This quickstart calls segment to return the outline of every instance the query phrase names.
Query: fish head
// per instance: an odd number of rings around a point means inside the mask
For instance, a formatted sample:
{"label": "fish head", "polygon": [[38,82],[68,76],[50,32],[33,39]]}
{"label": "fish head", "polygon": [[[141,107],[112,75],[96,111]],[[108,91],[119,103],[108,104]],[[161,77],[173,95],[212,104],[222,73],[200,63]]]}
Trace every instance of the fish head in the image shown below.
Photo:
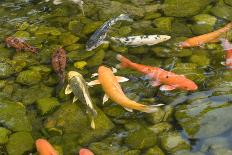
{"label": "fish head", "polygon": [[102,75],[106,72],[112,72],[113,73],[111,69],[107,67],[103,66],[100,66],[98,69],[98,75]]}
{"label": "fish head", "polygon": [[68,79],[72,79],[74,77],[81,77],[83,76],[79,73],[75,71],[71,71],[69,72],[68,73]]}

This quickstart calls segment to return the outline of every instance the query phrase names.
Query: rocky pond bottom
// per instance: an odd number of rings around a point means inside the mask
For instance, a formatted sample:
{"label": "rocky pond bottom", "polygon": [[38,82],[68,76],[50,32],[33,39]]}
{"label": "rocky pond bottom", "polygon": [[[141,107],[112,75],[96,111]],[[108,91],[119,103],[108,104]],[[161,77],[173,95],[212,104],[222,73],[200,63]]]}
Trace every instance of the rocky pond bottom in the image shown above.
{"label": "rocky pond bottom", "polygon": [[[156,1],[152,0],[101,0],[97,1],[85,0],[84,5],[85,17],[79,7],[70,2],[55,6],[51,2],[47,3],[42,0],[1,0],[0,5],[0,118],[0,155],[21,155],[36,154],[34,142],[39,138],[46,138],[63,155],[77,154],[78,150],[83,147],[88,148],[98,155],[163,155],[167,154],[180,155],[232,155],[232,104],[232,71],[226,69],[221,63],[224,59],[225,53],[219,43],[211,43],[201,47],[182,49],[177,48],[178,43],[190,37],[211,32],[223,26],[232,20],[232,5],[231,0],[175,0]],[[64,95],[64,88],[56,95],[56,90],[59,79],[51,67],[51,56],[54,50],[59,47],[63,47],[67,52],[67,62],[66,73],[72,70],[83,74],[86,81],[91,81],[90,75],[97,71],[98,66],[102,64],[113,67],[118,63],[115,57],[118,53],[128,56],[134,61],[142,64],[160,67],[173,72],[184,75],[198,84],[199,88],[196,92],[189,92],[177,90],[166,92],[151,86],[146,78],[137,72],[126,69],[120,69],[116,74],[131,79],[121,85],[128,97],[143,104],[165,104],[156,113],[147,114],[136,111],[132,113],[125,110],[120,106],[110,101],[102,105],[102,98],[104,94],[100,86],[94,87],[89,89],[98,113],[95,123],[97,128],[93,130],[90,126],[90,120],[85,111],[85,105],[78,101],[72,104],[73,95]],[[112,36],[122,37],[133,35],[158,34],[169,35],[173,38],[164,43],[152,46],[129,47],[113,42],[103,45],[92,51],[85,51],[85,43],[94,31],[100,27],[107,20],[125,12],[135,20],[131,23],[124,21],[113,26],[108,34]],[[27,52],[18,52],[14,49],[6,47],[3,39],[8,36],[23,38],[29,43],[40,49],[38,54]],[[232,42],[232,30],[225,35]]]}

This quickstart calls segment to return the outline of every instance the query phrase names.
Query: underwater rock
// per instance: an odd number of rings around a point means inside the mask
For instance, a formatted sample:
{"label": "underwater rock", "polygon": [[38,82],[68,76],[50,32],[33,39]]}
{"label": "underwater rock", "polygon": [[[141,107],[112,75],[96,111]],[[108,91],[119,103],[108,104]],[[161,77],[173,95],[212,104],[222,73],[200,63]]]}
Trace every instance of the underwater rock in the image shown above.
{"label": "underwater rock", "polygon": [[67,55],[67,58],[71,59],[73,61],[78,61],[86,59],[94,55],[95,53],[95,51],[71,51],[73,52],[69,52]]}
{"label": "underwater rock", "polygon": [[22,155],[26,153],[27,152],[32,150],[34,146],[34,141],[30,133],[26,132],[17,132],[13,134],[12,134],[9,139],[9,141],[6,146],[8,154],[11,155]]}
{"label": "underwater rock", "polygon": [[166,16],[183,17],[187,17],[192,16],[197,14],[207,6],[211,1],[212,0],[195,0],[194,2],[190,0],[180,0],[182,1],[176,0],[165,0],[163,5],[162,8]]}
{"label": "underwater rock", "polygon": [[202,145],[200,149],[201,151],[206,153],[207,152],[212,149],[215,149],[213,150],[217,149],[226,148],[230,148],[230,143],[227,138],[221,137],[211,137],[213,138],[209,138],[204,140]]}
{"label": "underwater rock", "polygon": [[37,59],[36,60],[36,55],[30,52],[16,52],[13,57],[13,61],[18,62],[26,62],[26,66],[31,66],[40,64],[39,63]]}
{"label": "underwater rock", "polygon": [[28,39],[30,37],[30,33],[29,33],[25,31],[18,31],[13,35],[18,38]]}
{"label": "underwater rock", "polygon": [[157,141],[157,139],[156,134],[155,134],[151,131],[150,130],[145,128],[141,128],[141,129],[134,131],[129,132],[129,133],[125,140],[125,143],[131,147],[133,149],[143,149],[148,148],[155,145]]}
{"label": "underwater rock", "polygon": [[199,14],[195,16],[191,19],[195,22],[195,23],[201,25],[206,25],[204,24],[208,25],[213,26],[216,24],[217,20],[217,18],[211,15],[207,14]]}
{"label": "underwater rock", "polygon": [[5,78],[10,77],[13,73],[14,75],[15,71],[14,68],[13,68],[11,63],[5,59],[0,59],[0,69],[1,67],[0,74],[0,78]]}
{"label": "underwater rock", "polygon": [[219,135],[232,128],[232,126],[230,122],[232,121],[232,116],[228,114],[231,109],[232,111],[232,106],[224,106],[224,107],[221,105],[227,105],[232,99],[231,95],[229,94],[230,95],[225,95],[213,96],[205,98],[206,97],[197,98],[197,96],[189,101],[188,100],[189,104],[179,106],[176,110],[175,116],[178,122],[183,128],[188,136],[194,138],[203,138],[212,137],[218,135]]}
{"label": "underwater rock", "polygon": [[60,43],[64,46],[72,45],[73,44],[77,42],[80,38],[75,36],[70,33],[62,33],[60,36]]}
{"label": "underwater rock", "polygon": [[157,146],[150,148],[143,154],[146,155],[165,155],[165,153]]}
{"label": "underwater rock", "polygon": [[173,128],[171,124],[167,122],[163,122],[156,124],[148,128],[150,129],[150,130],[154,132],[154,133],[158,135],[159,134],[165,132],[171,131]]}
{"label": "underwater rock", "polygon": [[196,151],[192,152],[188,150],[181,150],[183,151],[178,151],[172,155],[206,155],[204,153],[200,152],[194,152]]}
{"label": "underwater rock", "polygon": [[193,34],[198,35],[200,35],[212,32],[213,31],[213,27],[211,25],[203,24],[193,24],[195,25],[191,25],[190,27],[193,33]]}
{"label": "underwater rock", "polygon": [[57,99],[53,97],[49,97],[51,98],[43,98],[39,99],[35,102],[37,102],[37,107],[39,110],[41,115],[44,115],[51,112],[52,111],[58,106],[60,105]]}
{"label": "underwater rock", "polygon": [[191,57],[189,58],[189,62],[197,64],[199,66],[203,67],[207,67],[210,63],[210,59],[206,52],[207,51],[201,50],[197,50],[199,51],[195,51]]}
{"label": "underwater rock", "polygon": [[13,102],[5,100],[1,100],[0,103],[0,123],[5,127],[6,127],[12,131],[16,132],[17,131],[31,131],[32,129],[31,125],[26,115],[26,110],[24,106],[21,103]]}
{"label": "underwater rock", "polygon": [[218,3],[215,7],[211,8],[210,12],[215,16],[221,18],[225,19],[229,21],[231,21],[232,19],[232,7],[229,6],[222,3]]}
{"label": "underwater rock", "polygon": [[155,19],[153,22],[153,23],[158,29],[159,27],[159,30],[166,32],[170,32],[172,27],[172,23],[174,20],[174,18],[172,17],[162,17]]}
{"label": "underwater rock", "polygon": [[38,84],[41,80],[41,74],[37,71],[31,70],[28,70],[20,72],[18,76],[17,77],[16,82],[17,82],[23,85],[30,85],[28,86]]}
{"label": "underwater rock", "polygon": [[87,35],[91,33],[96,31],[99,27],[102,27],[100,26],[104,23],[101,21],[97,21],[95,22],[87,23],[84,27],[82,31],[82,33]]}
{"label": "underwater rock", "polygon": [[96,52],[94,56],[93,56],[89,59],[87,61],[87,66],[90,67],[96,66],[102,64],[103,60],[105,56],[105,51],[104,50],[100,50]]}
{"label": "underwater rock", "polygon": [[139,150],[130,150],[124,153],[126,154],[123,155],[140,155],[141,153],[141,151]]}
{"label": "underwater rock", "polygon": [[158,107],[158,109],[157,107],[158,111],[153,113],[147,114],[146,113],[146,118],[150,123],[155,124],[156,124],[162,121],[165,115],[164,109],[163,111],[162,109]]}
{"label": "underwater rock", "polygon": [[39,65],[37,66],[33,66],[29,67],[29,69],[35,71],[39,72],[42,77],[44,78],[48,76],[52,71],[51,67],[44,65]]}
{"label": "underwater rock", "polygon": [[98,114],[96,118],[94,119],[96,128],[91,130],[90,123],[91,120],[85,112],[86,109],[82,107],[83,106],[79,103],[72,104],[68,102],[64,104],[60,106],[60,108],[51,115],[49,116],[48,117],[44,124],[44,125],[47,129],[52,128],[58,128],[62,130],[64,134],[73,134],[77,136],[78,138],[78,142],[79,144],[83,144],[88,143],[96,138],[99,138],[108,134],[110,130],[115,126],[101,110],[97,108],[97,112]]}
{"label": "underwater rock", "polygon": [[192,55],[192,51],[193,50],[189,49],[173,50],[173,49],[165,47],[158,46],[154,47],[151,50],[159,57],[164,58],[179,57],[187,57]]}
{"label": "underwater rock", "polygon": [[231,6],[232,6],[232,1],[230,0],[224,0],[225,3]]}
{"label": "underwater rock", "polygon": [[8,137],[11,133],[11,131],[5,128],[1,127],[0,128],[0,145],[6,144],[8,141]]}
{"label": "underwater rock", "polygon": [[30,24],[26,22],[22,22],[24,23],[18,24],[17,23],[16,27],[18,31],[23,31],[27,29],[30,25]]}
{"label": "underwater rock", "polygon": [[166,132],[168,133],[164,133],[160,138],[161,138],[161,144],[162,148],[168,152],[168,153],[172,153],[171,154],[181,150],[189,150],[190,148],[190,146],[187,141],[184,140],[178,132]]}

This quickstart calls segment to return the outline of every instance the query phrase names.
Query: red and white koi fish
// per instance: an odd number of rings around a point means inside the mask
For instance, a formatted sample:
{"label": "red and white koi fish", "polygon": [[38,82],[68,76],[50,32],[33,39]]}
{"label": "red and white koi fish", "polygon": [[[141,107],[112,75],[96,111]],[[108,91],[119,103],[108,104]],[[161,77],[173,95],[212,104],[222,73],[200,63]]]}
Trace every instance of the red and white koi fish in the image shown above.
{"label": "red and white koi fish", "polygon": [[232,22],[231,22],[225,26],[224,27],[217,30],[213,32],[212,32],[202,35],[191,38],[188,39],[183,42],[180,43],[179,47],[183,48],[190,47],[200,46],[206,43],[215,41],[222,35],[230,30],[231,30],[232,26]]}
{"label": "red and white koi fish", "polygon": [[81,150],[80,148],[79,155],[93,155],[95,154],[88,149],[82,148]]}
{"label": "red and white koi fish", "polygon": [[103,89],[106,94],[103,98],[103,103],[107,101],[110,97],[111,100],[125,108],[127,110],[131,112],[132,112],[132,109],[148,113],[152,113],[158,111],[157,106],[160,106],[164,104],[160,104],[149,106],[141,104],[129,99],[124,93],[119,83],[120,82],[124,82],[129,80],[123,77],[117,76],[116,77],[113,73],[111,69],[104,66],[100,66],[98,70],[98,80],[95,80],[88,83],[89,86],[92,86],[97,84],[101,84]]}
{"label": "red and white koi fish", "polygon": [[47,140],[43,139],[40,139],[36,140],[36,147],[37,151],[39,154],[40,155],[58,155],[58,153]]}
{"label": "red and white koi fish", "polygon": [[162,84],[165,84],[160,87],[160,90],[173,90],[177,88],[179,89],[186,90],[197,90],[198,88],[198,86],[192,81],[188,79],[183,75],[178,75],[174,73],[167,71],[157,67],[147,66],[140,64],[135,63],[131,61],[123,56],[118,54],[117,57],[117,61],[118,59],[121,63],[117,66],[120,68],[129,68],[137,70],[146,75],[151,79],[154,80],[151,82],[152,86],[158,86]]}
{"label": "red and white koi fish", "polygon": [[222,43],[222,45],[224,49],[226,52],[226,61],[221,63],[226,66],[228,69],[232,70],[232,45],[228,40],[223,38],[224,39],[220,39]]}

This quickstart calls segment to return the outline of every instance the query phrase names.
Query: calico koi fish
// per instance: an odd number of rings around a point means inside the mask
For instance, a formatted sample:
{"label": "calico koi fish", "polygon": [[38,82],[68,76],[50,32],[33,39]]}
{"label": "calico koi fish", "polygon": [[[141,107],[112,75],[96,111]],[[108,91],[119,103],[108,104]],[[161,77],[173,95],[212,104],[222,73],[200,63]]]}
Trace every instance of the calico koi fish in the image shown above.
{"label": "calico koi fish", "polygon": [[221,63],[226,66],[228,69],[232,70],[232,45],[228,40],[223,38],[224,39],[220,39],[223,47],[226,52],[226,61],[224,62]]}
{"label": "calico koi fish", "polygon": [[111,37],[111,40],[119,42],[122,44],[126,45],[135,46],[147,45],[149,46],[154,45],[168,40],[172,37],[165,35],[143,35],[141,36],[137,36],[121,37],[122,38],[115,37]]}
{"label": "calico koi fish", "polygon": [[16,51],[26,51],[31,52],[37,54],[38,52],[38,48],[32,46],[27,43],[26,42],[25,40],[21,38],[11,37],[7,37],[6,39],[5,37],[5,42],[8,47],[12,47],[16,49]]}
{"label": "calico koi fish", "polygon": [[[81,0],[68,0],[73,2],[78,5],[79,5],[79,6],[81,9],[83,16],[84,14],[84,10],[83,6],[84,2]],[[53,0],[53,4],[55,5],[59,5],[59,4],[63,3],[63,0]],[[46,0],[44,1],[48,2],[51,0]]]}
{"label": "calico koi fish", "polygon": [[133,21],[129,16],[125,14],[121,14],[120,16],[113,18],[105,22],[100,28],[95,31],[95,32],[90,38],[87,42],[86,45],[86,50],[89,51],[90,51],[96,48],[102,44],[106,42],[105,39],[107,35],[108,30],[109,30],[112,25],[116,24],[116,22],[121,21],[128,21],[132,22]]}
{"label": "calico koi fish", "polygon": [[231,30],[232,26],[232,22],[231,22],[225,26],[224,27],[217,30],[213,32],[212,32],[202,35],[191,38],[188,39],[183,42],[182,41],[179,45],[179,47],[183,48],[190,47],[200,46],[206,43],[217,40],[219,37],[230,30]]}
{"label": "calico koi fish", "polygon": [[51,63],[52,61],[52,66],[54,70],[58,75],[60,79],[60,84],[63,85],[65,80],[65,75],[66,59],[66,53],[64,49],[60,48],[56,50],[55,50],[53,54],[52,53],[52,58]]}
{"label": "calico koi fish", "polygon": [[124,93],[119,83],[119,82],[123,82],[128,81],[128,79],[123,77],[117,76],[114,75],[111,69],[104,66],[100,66],[98,70],[98,80],[95,80],[88,83],[88,85],[92,86],[97,84],[101,84],[102,87],[105,93],[106,93],[104,97],[103,98],[103,103],[104,103],[110,98],[111,100],[125,108],[127,110],[131,112],[132,112],[132,109],[148,113],[152,113],[157,111],[157,106],[159,106],[162,104],[157,105],[149,106],[141,104],[129,99]]}
{"label": "calico koi fish", "polygon": [[40,139],[36,140],[36,145],[35,143],[37,151],[39,154],[40,155],[58,155],[58,153],[47,140],[43,139]]}
{"label": "calico koi fish", "polygon": [[66,95],[72,93],[72,91],[74,95],[73,102],[77,101],[78,99],[83,103],[87,105],[91,113],[92,120],[91,122],[91,126],[94,130],[95,128],[94,117],[96,117],[97,113],[97,112],[94,108],[93,103],[91,99],[90,94],[88,90],[88,86],[82,75],[79,73],[74,71],[70,71],[68,74],[68,84],[65,90],[65,93]]}
{"label": "calico koi fish", "polygon": [[80,148],[79,155],[93,155],[95,154],[90,151],[90,150],[82,148],[81,150]]}
{"label": "calico koi fish", "polygon": [[157,67],[147,66],[140,64],[135,63],[131,61],[123,56],[118,54],[117,57],[117,61],[118,59],[121,63],[116,67],[121,68],[129,68],[134,69],[148,76],[148,78],[152,79],[153,81],[151,82],[152,86],[158,86],[162,84],[165,84],[160,87],[160,90],[173,90],[177,88],[179,89],[188,90],[197,90],[198,88],[198,86],[192,81],[188,79],[183,75],[178,75],[174,73],[167,71]]}

